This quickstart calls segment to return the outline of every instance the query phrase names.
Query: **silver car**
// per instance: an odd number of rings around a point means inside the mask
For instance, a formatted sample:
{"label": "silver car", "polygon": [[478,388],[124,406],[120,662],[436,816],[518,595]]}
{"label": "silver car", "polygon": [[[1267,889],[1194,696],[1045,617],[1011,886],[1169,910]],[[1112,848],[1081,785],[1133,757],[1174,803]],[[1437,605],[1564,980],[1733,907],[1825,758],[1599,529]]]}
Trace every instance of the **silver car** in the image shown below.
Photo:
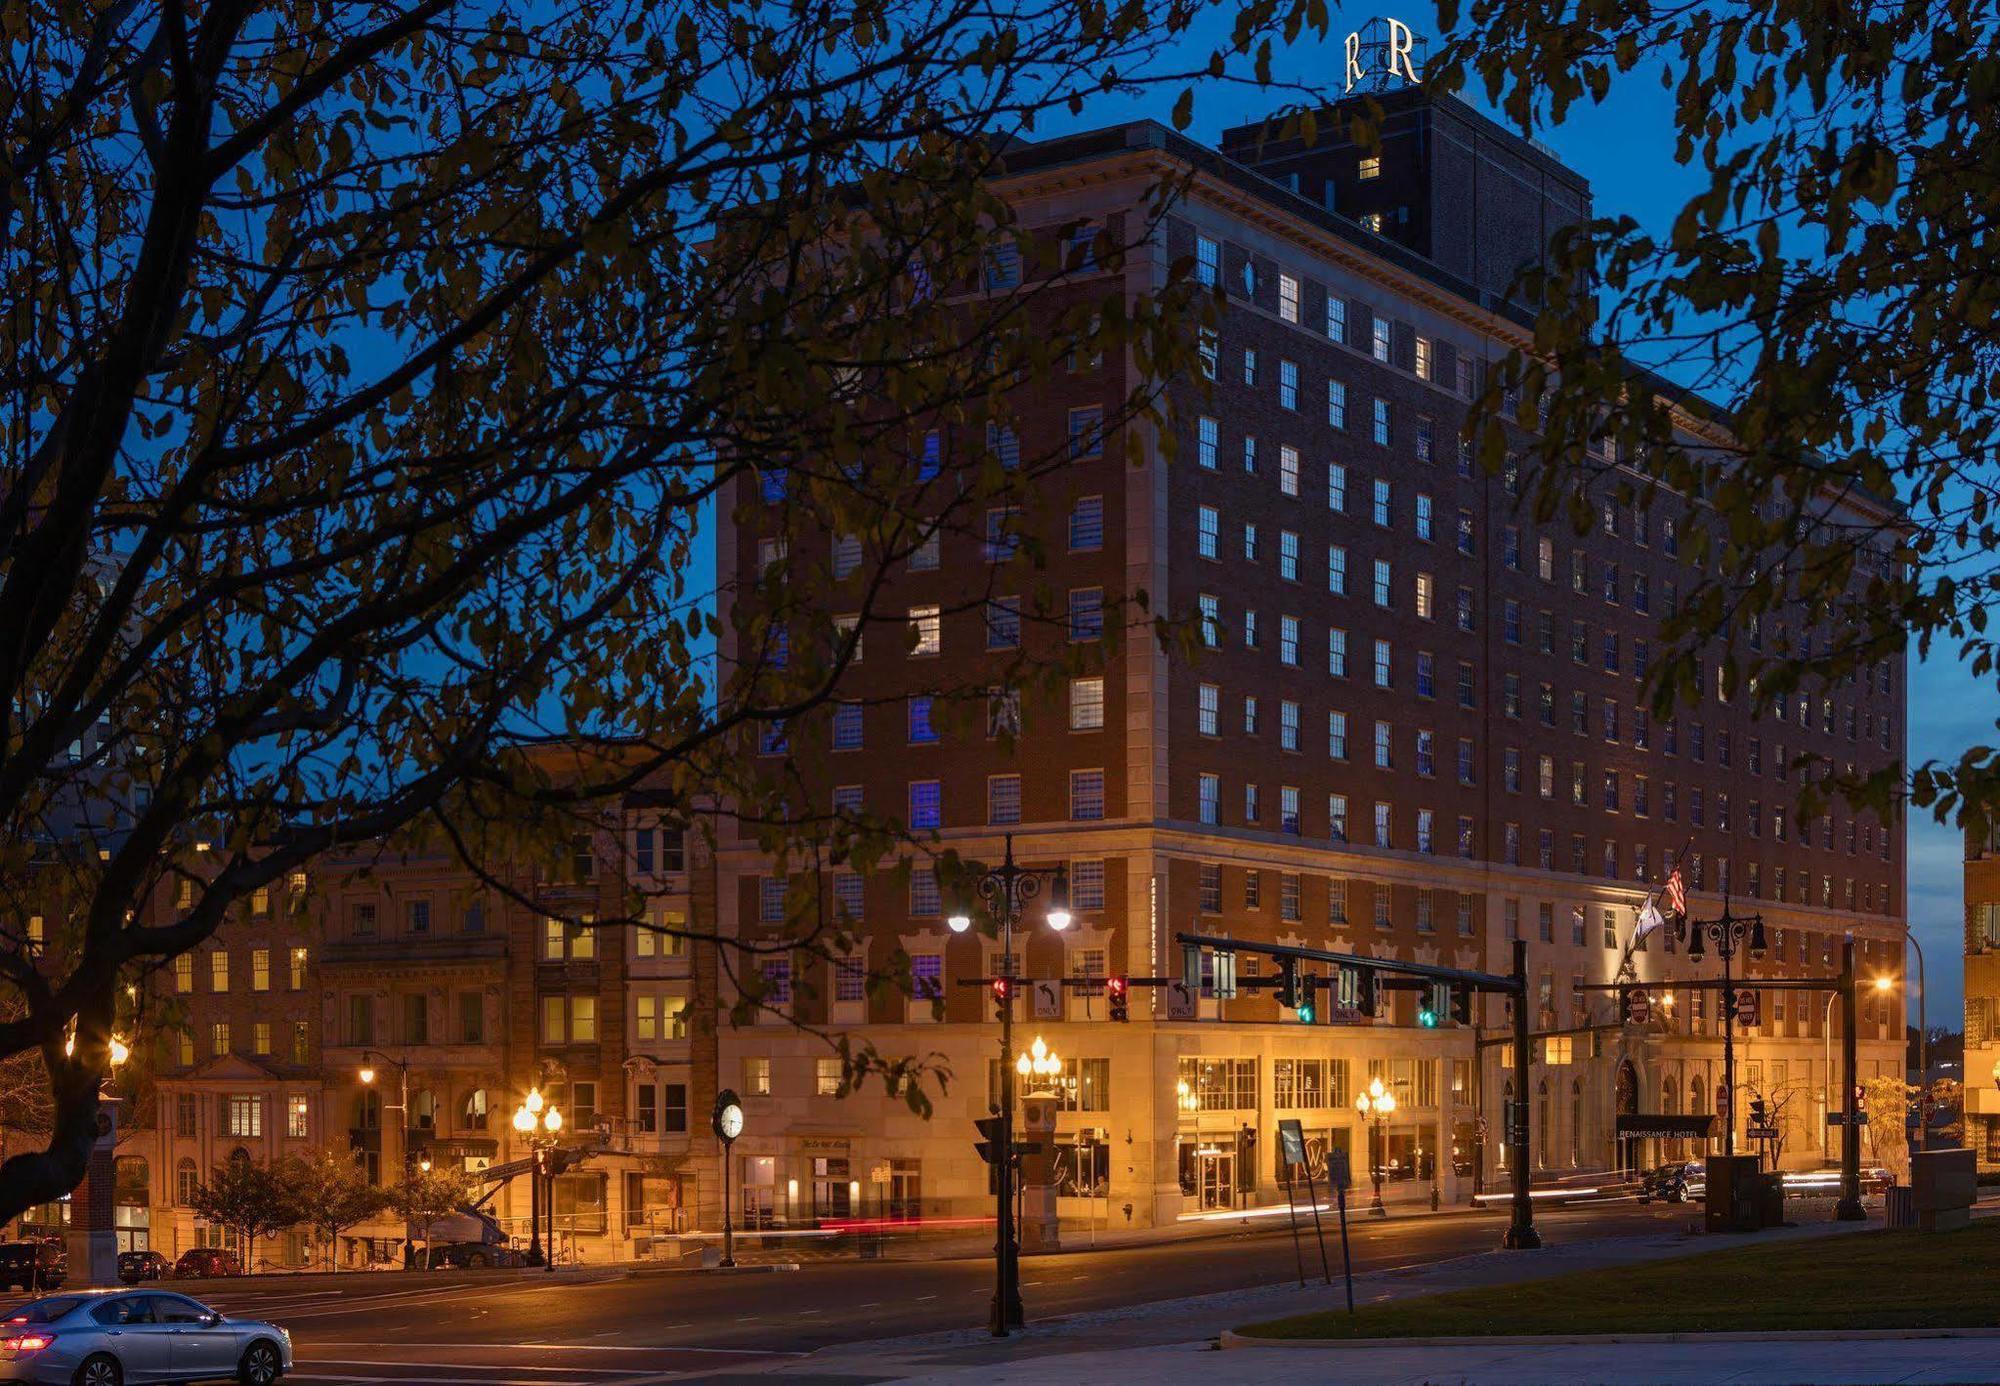
{"label": "silver car", "polygon": [[118,1289],[52,1294],[20,1306],[0,1320],[0,1382],[29,1382],[55,1386],[124,1386],[142,1383],[236,1380],[255,1386],[269,1386],[293,1367],[290,1337],[284,1329],[264,1322],[231,1319],[186,1296],[165,1291]]}

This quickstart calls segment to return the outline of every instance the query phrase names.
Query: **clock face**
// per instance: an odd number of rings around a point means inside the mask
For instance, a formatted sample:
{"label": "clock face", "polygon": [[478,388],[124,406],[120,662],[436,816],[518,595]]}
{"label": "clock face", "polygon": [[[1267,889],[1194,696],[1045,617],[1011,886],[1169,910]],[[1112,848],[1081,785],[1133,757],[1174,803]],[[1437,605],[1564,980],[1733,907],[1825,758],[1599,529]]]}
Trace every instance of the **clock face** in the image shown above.
{"label": "clock face", "polygon": [[719,1127],[725,1140],[734,1140],[741,1134],[744,1124],[744,1114],[739,1106],[731,1104],[724,1107],[719,1116]]}

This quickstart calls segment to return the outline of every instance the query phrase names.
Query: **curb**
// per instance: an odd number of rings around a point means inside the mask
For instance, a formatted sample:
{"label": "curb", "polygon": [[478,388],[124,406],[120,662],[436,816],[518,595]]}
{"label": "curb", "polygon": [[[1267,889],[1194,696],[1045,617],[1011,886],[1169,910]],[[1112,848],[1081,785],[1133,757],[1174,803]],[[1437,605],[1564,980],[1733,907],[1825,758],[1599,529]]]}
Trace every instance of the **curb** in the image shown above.
{"label": "curb", "polygon": [[1946,1328],[1734,1331],[1544,1335],[1496,1335],[1323,1339],[1288,1339],[1248,1337],[1228,1329],[1219,1336],[1221,1349],[1283,1348],[1312,1350],[1447,1347],[1770,1342],[1875,1341],[1935,1339],[2000,1339],[2000,1328],[1989,1327]]}

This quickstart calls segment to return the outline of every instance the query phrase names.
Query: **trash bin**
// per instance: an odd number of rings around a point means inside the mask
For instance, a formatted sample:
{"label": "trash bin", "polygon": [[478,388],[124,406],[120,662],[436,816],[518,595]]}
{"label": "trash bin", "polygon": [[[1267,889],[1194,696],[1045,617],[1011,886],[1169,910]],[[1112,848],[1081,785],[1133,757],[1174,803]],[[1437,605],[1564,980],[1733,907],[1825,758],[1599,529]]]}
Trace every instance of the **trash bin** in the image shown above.
{"label": "trash bin", "polygon": [[1913,1228],[1916,1224],[1915,1203],[1913,1190],[1910,1186],[1892,1185],[1885,1192],[1885,1226],[1891,1228]]}

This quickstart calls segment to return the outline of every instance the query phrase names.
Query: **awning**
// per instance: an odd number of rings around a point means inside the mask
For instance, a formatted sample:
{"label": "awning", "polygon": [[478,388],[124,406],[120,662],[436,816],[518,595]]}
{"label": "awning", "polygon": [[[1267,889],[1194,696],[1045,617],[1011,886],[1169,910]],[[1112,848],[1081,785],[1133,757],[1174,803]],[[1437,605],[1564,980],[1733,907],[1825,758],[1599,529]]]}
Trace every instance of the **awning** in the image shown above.
{"label": "awning", "polygon": [[1709,1115],[1645,1114],[1621,1114],[1616,1117],[1616,1134],[1623,1137],[1684,1138],[1706,1139],[1712,1135],[1713,1117]]}

